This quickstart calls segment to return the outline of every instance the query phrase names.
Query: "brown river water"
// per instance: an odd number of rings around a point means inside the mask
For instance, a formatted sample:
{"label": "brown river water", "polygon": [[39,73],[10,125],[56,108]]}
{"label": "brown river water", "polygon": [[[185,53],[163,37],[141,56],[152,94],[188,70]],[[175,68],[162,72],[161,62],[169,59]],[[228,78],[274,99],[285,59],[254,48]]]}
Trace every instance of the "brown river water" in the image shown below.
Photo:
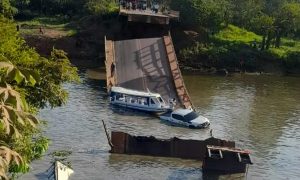
{"label": "brown river water", "polygon": [[45,134],[51,139],[49,150],[42,159],[34,161],[31,165],[31,171],[27,174],[20,176],[19,179],[47,179],[46,171],[50,166],[50,162],[54,159],[48,154],[58,150],[68,150],[73,152],[67,158],[71,163],[75,172],[70,179],[87,180],[99,179],[110,180],[144,180],[159,179],[166,180],[213,179],[299,179],[300,171],[300,78],[294,77],[259,76],[245,76],[237,75],[229,77],[185,75],[184,79],[192,100],[198,112],[210,119],[214,136],[220,138],[236,141],[238,147],[252,150],[252,159],[255,164],[249,167],[247,175],[243,177],[233,175],[229,176],[203,175],[201,169],[201,163],[197,161],[171,158],[110,154],[109,148],[101,121],[103,119],[110,130],[122,131],[137,135],[153,135],[160,138],[167,138],[176,137],[188,139],[203,139],[208,137],[210,129],[200,130],[171,126],[162,122],[157,118],[146,114],[117,109],[109,106],[104,80],[93,80],[82,70],[81,75],[82,83],[65,85],[70,97],[68,103],[63,107],[42,110],[39,117],[48,121],[48,126],[45,130]]}

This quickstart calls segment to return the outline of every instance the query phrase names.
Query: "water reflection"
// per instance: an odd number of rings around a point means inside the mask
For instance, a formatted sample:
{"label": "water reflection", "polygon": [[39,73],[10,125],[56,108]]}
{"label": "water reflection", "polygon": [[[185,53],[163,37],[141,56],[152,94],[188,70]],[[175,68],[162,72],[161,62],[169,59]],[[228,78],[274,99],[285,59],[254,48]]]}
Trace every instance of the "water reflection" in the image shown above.
{"label": "water reflection", "polygon": [[[291,135],[291,122],[296,123],[294,127],[299,128],[299,109],[300,89],[299,78],[285,77],[257,76],[216,77],[207,77],[185,77],[190,83],[187,85],[189,90],[195,93],[201,91],[209,91],[208,93],[204,92],[199,93],[204,95],[210,94],[210,101],[203,106],[198,108],[216,121],[211,124],[223,136],[236,140],[240,146],[253,150],[254,160],[255,164],[250,169],[250,176],[257,178],[265,177],[265,173],[271,177],[280,179],[288,177],[296,178],[300,167],[295,166],[299,161],[300,156],[296,157],[293,151],[300,147],[299,138],[300,133],[295,131]],[[198,87],[203,87],[207,84],[209,88],[194,89],[196,82]],[[200,104],[202,97],[196,95],[192,99],[197,99]],[[286,132],[292,136],[285,137]],[[214,91],[209,90],[214,86]],[[289,148],[285,147],[288,143]],[[205,95],[204,100],[208,98]],[[195,79],[193,83],[191,79]],[[189,84],[193,84],[190,88]],[[279,140],[281,144],[277,144]]]}
{"label": "water reflection", "polygon": [[[138,179],[161,179],[158,177],[166,177],[163,179],[168,179],[172,180],[177,179],[200,179],[202,174],[201,173],[201,163],[198,161],[190,160],[186,160],[171,158],[162,158],[142,156],[132,155],[126,155],[110,154],[110,166],[117,171],[122,172],[126,172],[137,169],[141,170],[145,169],[145,172],[136,172],[142,174],[137,174]],[[154,170],[158,172],[150,172]],[[156,173],[154,175],[150,173]]]}
{"label": "water reflection", "polygon": [[[68,84],[64,86],[69,91],[70,99],[65,107],[41,110],[40,116],[48,121],[48,128],[45,132],[52,142],[48,153],[59,150],[69,150],[73,152],[69,158],[75,171],[71,179],[180,179],[236,179],[236,176],[202,175],[200,162],[169,158],[165,158],[138,156],[109,154],[109,148],[101,121],[105,120],[109,129],[125,132],[136,135],[154,135],[159,138],[169,138],[174,136],[187,139],[206,139],[209,135],[209,129],[205,130],[189,129],[162,123],[158,118],[147,114],[141,114],[125,110],[111,108],[108,103],[105,85],[105,81],[88,79],[84,69],[81,73],[82,84]],[[253,76],[219,77],[207,76],[185,76],[186,84],[195,105],[200,113],[211,120],[211,126],[214,130],[214,136],[237,141],[239,147],[253,150],[252,158],[255,164],[249,168],[248,179],[298,179],[300,169],[298,165],[300,161],[300,155],[297,153],[300,147],[300,78]],[[44,179],[44,172],[50,165],[51,157],[47,155],[42,160],[33,161],[31,173],[21,176],[21,179]]]}

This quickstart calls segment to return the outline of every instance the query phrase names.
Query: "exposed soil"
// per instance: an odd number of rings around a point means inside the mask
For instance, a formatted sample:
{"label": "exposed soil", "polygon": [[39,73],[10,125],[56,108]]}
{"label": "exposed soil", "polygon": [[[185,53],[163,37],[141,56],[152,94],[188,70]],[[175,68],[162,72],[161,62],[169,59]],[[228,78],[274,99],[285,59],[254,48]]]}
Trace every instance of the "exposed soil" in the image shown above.
{"label": "exposed soil", "polygon": [[[48,57],[50,54],[52,49],[54,48],[63,50],[67,53],[70,60],[75,66],[91,68],[92,67],[98,67],[103,65],[104,61],[104,37],[114,33],[120,31],[120,23],[114,23],[114,24],[109,21],[103,21],[99,23],[92,18],[83,20],[77,24],[77,28],[78,34],[71,36],[68,35],[68,31],[54,28],[43,28],[41,33],[39,28],[30,28],[30,33],[23,33],[23,37],[24,37],[28,45],[35,48],[41,55]],[[29,30],[22,26],[21,33],[23,29],[24,31]]]}
{"label": "exposed soil", "polygon": [[[77,66],[90,68],[103,66],[105,57],[104,55],[105,51],[104,38],[116,40],[139,38],[159,37],[168,34],[168,27],[148,24],[132,24],[121,18],[103,19],[91,16],[83,18],[79,21],[71,24],[76,28],[78,33],[73,36],[68,36],[68,32],[64,30],[46,27],[42,29],[43,33],[41,33],[39,27],[33,27],[22,25],[21,32],[29,46],[34,47],[42,56],[49,56],[53,47],[57,49],[61,49],[65,51],[73,64]],[[24,33],[29,31],[30,29],[30,33]]]}

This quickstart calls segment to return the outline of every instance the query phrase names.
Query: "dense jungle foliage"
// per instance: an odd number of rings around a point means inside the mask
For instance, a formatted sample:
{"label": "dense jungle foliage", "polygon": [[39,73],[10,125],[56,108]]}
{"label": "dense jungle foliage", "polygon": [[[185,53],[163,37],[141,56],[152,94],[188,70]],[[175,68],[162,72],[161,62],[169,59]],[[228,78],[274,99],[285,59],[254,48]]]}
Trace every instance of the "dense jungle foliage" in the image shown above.
{"label": "dense jungle foliage", "polygon": [[246,0],[242,1],[238,0],[171,0],[171,8],[180,11],[181,15],[181,23],[186,27],[191,27],[201,34],[200,40],[195,40],[194,44],[181,50],[180,57],[187,64],[195,64],[200,63],[201,65],[212,66],[220,68],[230,68],[233,70],[242,66],[248,70],[258,71],[263,70],[261,66],[265,63],[270,63],[277,64],[281,67],[288,73],[299,72],[300,66],[300,0]]}
{"label": "dense jungle foliage", "polygon": [[[206,67],[226,68],[233,71],[240,71],[241,69],[249,71],[266,71],[265,66],[272,64],[281,68],[284,73],[300,73],[300,51],[299,47],[300,29],[300,0],[192,0],[154,0],[161,3],[161,9],[167,9],[166,6],[174,10],[180,11],[180,23],[172,27],[179,27],[185,30],[192,30],[199,34],[199,38],[194,38],[184,46],[181,46],[182,42],[188,40],[176,38],[177,34],[173,34],[179,57],[180,63],[184,65],[188,65]],[[0,8],[5,16],[19,18],[19,19],[40,16],[50,16],[59,15],[69,19],[90,15],[105,16],[111,14],[116,13],[118,9],[118,1],[102,0],[25,0],[18,1],[14,0],[2,0],[2,4]],[[153,0],[148,0],[148,5],[155,1]]]}
{"label": "dense jungle foliage", "polygon": [[[9,16],[5,17],[11,11],[12,13],[15,9],[11,7],[2,12],[0,16],[0,179],[7,179],[15,177],[19,173],[24,173],[29,171],[29,163],[33,160],[39,158],[47,150],[49,141],[46,137],[44,137],[42,132],[45,122],[35,117],[39,109],[47,106],[54,107],[59,106],[65,103],[67,99],[67,92],[62,88],[62,84],[66,82],[73,82],[78,80],[77,69],[72,67],[65,53],[61,50],[53,49],[51,55],[48,59],[40,56],[35,50],[27,46],[24,40],[17,31],[16,26]],[[2,5],[8,2],[1,1]]]}

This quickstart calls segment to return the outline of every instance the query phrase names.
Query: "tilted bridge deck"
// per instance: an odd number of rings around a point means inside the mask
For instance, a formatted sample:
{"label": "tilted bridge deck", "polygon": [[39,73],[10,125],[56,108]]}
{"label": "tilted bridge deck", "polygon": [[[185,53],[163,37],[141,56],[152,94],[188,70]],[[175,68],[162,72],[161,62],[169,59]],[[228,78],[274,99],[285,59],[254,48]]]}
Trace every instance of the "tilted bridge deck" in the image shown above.
{"label": "tilted bridge deck", "polygon": [[120,86],[125,88],[143,91],[149,91],[161,94],[164,99],[167,100],[171,98],[176,98],[178,106],[186,108],[193,108],[193,106],[185,86],[178,63],[171,36],[163,36],[165,37],[138,39],[134,39],[118,41],[105,40],[106,68],[108,92],[112,86]]}

